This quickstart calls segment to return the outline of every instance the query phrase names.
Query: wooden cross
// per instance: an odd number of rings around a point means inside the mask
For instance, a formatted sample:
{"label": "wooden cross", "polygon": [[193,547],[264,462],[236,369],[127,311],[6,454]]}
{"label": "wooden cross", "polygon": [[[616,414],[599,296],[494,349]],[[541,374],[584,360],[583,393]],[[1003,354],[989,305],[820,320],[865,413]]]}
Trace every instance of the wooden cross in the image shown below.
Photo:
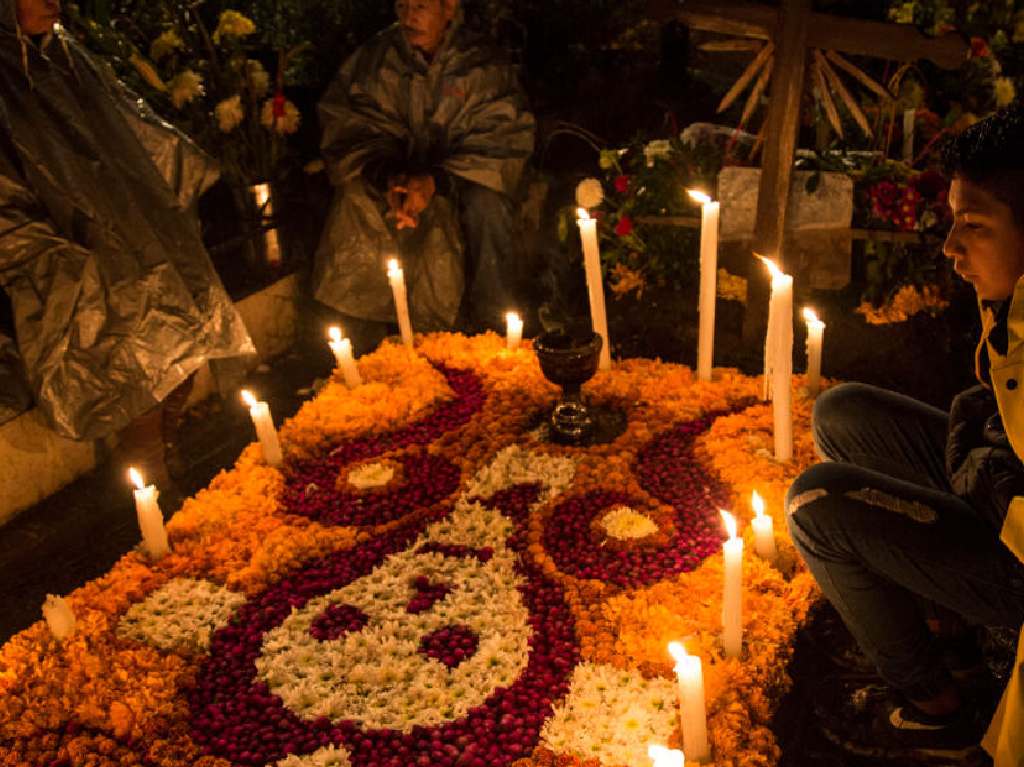
{"label": "wooden cross", "polygon": [[[961,37],[953,33],[937,38],[927,38],[911,26],[845,18],[812,11],[812,0],[782,0],[780,9],[740,1],[689,0],[650,0],[647,13],[657,21],[679,20],[691,28],[730,35],[770,40],[776,46],[771,80],[771,94],[765,122],[765,137],[753,245],[754,251],[776,259],[785,269],[785,255],[782,250],[791,177],[799,129],[800,106],[809,47],[901,61],[930,60],[943,69],[956,69],[966,60],[970,48]],[[763,331],[767,289],[767,274],[764,280],[749,280],[748,305],[744,326],[744,340],[748,343],[760,337]]]}

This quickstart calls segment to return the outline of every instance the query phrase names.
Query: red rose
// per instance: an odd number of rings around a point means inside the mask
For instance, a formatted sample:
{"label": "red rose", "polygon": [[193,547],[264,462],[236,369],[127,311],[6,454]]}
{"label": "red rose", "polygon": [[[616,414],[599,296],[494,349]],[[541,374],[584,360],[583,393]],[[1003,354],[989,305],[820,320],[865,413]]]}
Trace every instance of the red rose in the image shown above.
{"label": "red rose", "polygon": [[620,219],[614,230],[616,235],[623,237],[628,236],[633,230],[633,222],[628,216],[623,215]]}
{"label": "red rose", "polygon": [[893,181],[881,181],[872,188],[871,195],[876,198],[880,206],[886,208],[892,207],[896,203],[899,196],[899,188]]}
{"label": "red rose", "polygon": [[285,94],[281,91],[277,91],[273,97],[272,108],[272,114],[275,119],[279,119],[285,116]]}
{"label": "red rose", "polygon": [[614,185],[615,189],[618,193],[625,194],[629,188],[629,176],[625,175],[620,175],[615,178]]}

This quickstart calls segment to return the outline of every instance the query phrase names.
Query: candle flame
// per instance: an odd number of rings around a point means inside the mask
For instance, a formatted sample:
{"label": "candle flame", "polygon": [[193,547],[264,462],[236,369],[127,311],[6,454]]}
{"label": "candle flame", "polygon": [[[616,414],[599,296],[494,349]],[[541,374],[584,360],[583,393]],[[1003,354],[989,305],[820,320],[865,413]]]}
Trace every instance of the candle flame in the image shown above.
{"label": "candle flame", "polygon": [[653,767],[684,767],[685,763],[685,758],[682,751],[667,748],[657,744],[649,744],[648,749],[648,755],[653,761]]}
{"label": "candle flame", "polygon": [[514,311],[507,311],[506,314],[506,323],[509,325],[516,325],[521,321],[518,313]]}
{"label": "candle flame", "polygon": [[130,481],[135,485],[137,489],[141,490],[145,488],[144,480],[140,472],[134,467],[130,467],[128,471]]}
{"label": "candle flame", "polygon": [[697,189],[689,189],[687,192],[690,198],[694,201],[703,205],[712,202],[712,198],[706,193]]}
{"label": "candle flame", "polygon": [[387,262],[387,271],[389,276],[393,276],[398,274],[401,270],[401,268],[398,259],[389,259]]}
{"label": "candle flame", "polygon": [[328,335],[330,339],[333,343],[340,343],[342,339],[342,333],[341,329],[337,326],[331,326],[328,330]]}
{"label": "candle flame", "polygon": [[257,401],[255,397],[251,391],[247,390],[242,390],[240,394],[242,399],[247,406],[252,407],[256,405]]}
{"label": "candle flame", "polygon": [[758,492],[754,490],[751,497],[751,503],[757,517],[761,517],[764,516],[765,506],[763,499]]}
{"label": "candle flame", "polygon": [[583,221],[588,220],[591,218],[588,211],[584,207],[579,207],[577,211],[579,220]]}
{"label": "candle flame", "polygon": [[773,260],[767,258],[758,254],[755,254],[766,266],[769,270],[773,278],[784,277],[784,273]]}
{"label": "candle flame", "polygon": [[819,319],[816,313],[812,308],[808,307],[803,307],[802,313],[804,320],[808,323],[815,323],[819,321]]}
{"label": "candle flame", "polygon": [[688,656],[685,646],[681,642],[673,641],[668,643],[668,652],[678,664],[682,664]]}
{"label": "candle flame", "polygon": [[736,539],[737,535],[737,524],[734,516],[729,512],[720,509],[720,513],[722,517],[730,540]]}

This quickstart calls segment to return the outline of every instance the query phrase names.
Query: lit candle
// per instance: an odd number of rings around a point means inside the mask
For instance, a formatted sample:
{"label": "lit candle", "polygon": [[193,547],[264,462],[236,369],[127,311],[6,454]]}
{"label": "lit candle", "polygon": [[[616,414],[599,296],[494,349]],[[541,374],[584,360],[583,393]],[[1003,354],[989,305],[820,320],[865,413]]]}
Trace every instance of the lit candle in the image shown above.
{"label": "lit candle", "polygon": [[393,292],[401,338],[403,343],[409,348],[413,348],[413,333],[409,313],[406,287],[404,279],[404,273],[397,259],[388,259],[387,274]]}
{"label": "lit candle", "polygon": [[793,276],[784,274],[771,260],[762,258],[772,275],[772,288],[769,309],[769,326],[767,331],[765,351],[765,385],[773,403],[773,422],[775,457],[778,461],[789,461],[792,456],[792,426],[791,393],[793,329]]}
{"label": "lit candle", "polygon": [[335,356],[337,364],[341,371],[347,387],[351,389],[361,385],[362,381],[352,353],[351,340],[342,336],[341,329],[335,325],[328,329],[329,345]]}
{"label": "lit candle", "polygon": [[[273,219],[274,215],[270,184],[262,183],[253,187],[258,208],[260,212],[261,224]],[[277,228],[272,226],[264,231],[264,239],[266,250],[266,258],[269,265],[278,266],[281,262],[281,256]]]}
{"label": "lit candle", "polygon": [[158,492],[154,485],[146,485],[140,472],[132,466],[129,470],[130,481],[135,485],[134,496],[138,522],[143,540],[143,547],[147,555],[153,560],[158,560],[168,553],[169,549],[167,537],[162,514],[157,501]]}
{"label": "lit candle", "polygon": [[242,390],[241,397],[249,409],[263,452],[263,457],[267,464],[274,466],[279,466],[283,459],[278,437],[268,403],[256,400],[255,396],[247,390]]}
{"label": "lit candle", "polygon": [[513,351],[517,349],[522,339],[523,326],[523,322],[518,313],[513,311],[506,312],[507,346],[508,350]]}
{"label": "lit candle", "polygon": [[698,349],[697,366],[698,378],[703,381],[710,381],[712,365],[714,338],[716,289],[720,204],[701,191],[689,190],[689,197],[702,204],[702,215],[699,268],[700,268]]}
{"label": "lit candle", "polygon": [[767,561],[772,562],[776,559],[777,553],[773,529],[773,518],[765,513],[764,501],[756,490],[752,492],[751,503],[755,513],[755,517],[751,521],[755,536],[755,549],[758,555]]}
{"label": "lit candle", "polygon": [[683,752],[690,761],[701,761],[708,758],[710,751],[707,735],[707,725],[704,687],[701,662],[699,658],[688,654],[680,642],[671,642],[668,646],[669,652],[676,662],[674,669],[677,676],[679,691],[679,710],[683,741]]}
{"label": "lit candle", "polygon": [[611,365],[610,352],[610,341],[608,333],[603,284],[600,261],[600,254],[596,228],[596,220],[592,219],[586,209],[579,208],[577,221],[580,231],[584,257],[584,264],[590,304],[593,330],[601,336],[603,340],[599,364],[600,370],[609,370]]}
{"label": "lit candle", "polygon": [[76,622],[75,615],[65,599],[59,596],[48,594],[42,607],[42,611],[48,627],[53,636],[60,640],[66,639],[74,633]]}
{"label": "lit candle", "polygon": [[729,658],[739,658],[742,651],[742,576],[743,540],[737,536],[737,526],[733,515],[725,511],[720,511],[730,538],[723,543],[724,575],[722,620],[723,631],[722,642],[725,656]]}
{"label": "lit candle", "polygon": [[822,356],[823,336],[825,325],[817,316],[813,309],[803,308],[803,316],[807,325],[806,351],[807,355],[807,384],[809,395],[814,398],[818,393],[820,388],[821,362]]}
{"label": "lit candle", "polygon": [[654,744],[648,745],[648,755],[653,763],[653,767],[684,767],[685,762],[684,753],[674,749],[669,749],[660,745]]}

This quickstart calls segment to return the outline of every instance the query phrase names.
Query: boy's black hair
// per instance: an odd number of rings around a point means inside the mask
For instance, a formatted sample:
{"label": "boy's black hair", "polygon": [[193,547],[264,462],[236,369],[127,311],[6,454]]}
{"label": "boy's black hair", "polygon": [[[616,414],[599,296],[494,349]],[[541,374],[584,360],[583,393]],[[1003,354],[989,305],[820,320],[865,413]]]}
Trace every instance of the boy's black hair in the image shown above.
{"label": "boy's black hair", "polygon": [[1015,103],[978,122],[945,142],[942,153],[943,165],[948,177],[958,176],[985,189],[1011,207],[1016,223],[1024,229],[1024,104]]}

